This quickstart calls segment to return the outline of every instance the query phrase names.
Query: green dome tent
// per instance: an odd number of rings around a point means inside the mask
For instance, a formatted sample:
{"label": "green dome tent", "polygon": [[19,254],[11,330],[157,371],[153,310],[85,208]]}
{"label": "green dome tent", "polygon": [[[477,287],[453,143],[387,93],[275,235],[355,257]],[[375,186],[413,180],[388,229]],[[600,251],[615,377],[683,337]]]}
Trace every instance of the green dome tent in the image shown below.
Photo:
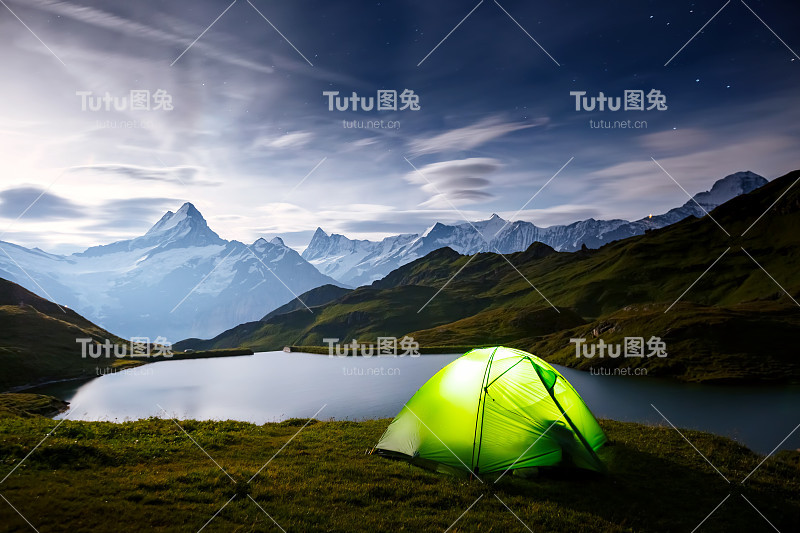
{"label": "green dome tent", "polygon": [[464,471],[474,473],[504,472],[510,469],[560,465],[603,471],[605,467],[595,453],[606,441],[606,437],[593,415],[572,386],[555,368],[539,358],[524,351],[502,347],[474,349],[446,366],[424,384],[406,404],[388,427],[374,450],[375,454],[408,460],[419,465],[443,471]]}

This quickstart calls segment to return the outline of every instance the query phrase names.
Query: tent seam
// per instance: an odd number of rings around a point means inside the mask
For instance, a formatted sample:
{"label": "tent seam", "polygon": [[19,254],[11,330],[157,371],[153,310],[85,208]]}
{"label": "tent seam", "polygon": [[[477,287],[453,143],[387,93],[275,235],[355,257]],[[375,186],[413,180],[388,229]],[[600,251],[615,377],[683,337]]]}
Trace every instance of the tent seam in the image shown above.
{"label": "tent seam", "polygon": [[[488,393],[488,384],[484,385],[490,377],[491,367],[494,357],[499,347],[496,346],[489,359],[484,379],[482,382],[481,394],[483,398],[482,404],[479,399],[479,405],[481,425],[481,430],[478,442],[477,457],[472,463],[479,463],[482,442],[485,408],[485,400]],[[479,465],[473,464],[472,467],[474,472],[476,468],[479,468]],[[473,458],[475,449],[473,444]],[[476,419],[476,429],[477,427],[477,417]]]}

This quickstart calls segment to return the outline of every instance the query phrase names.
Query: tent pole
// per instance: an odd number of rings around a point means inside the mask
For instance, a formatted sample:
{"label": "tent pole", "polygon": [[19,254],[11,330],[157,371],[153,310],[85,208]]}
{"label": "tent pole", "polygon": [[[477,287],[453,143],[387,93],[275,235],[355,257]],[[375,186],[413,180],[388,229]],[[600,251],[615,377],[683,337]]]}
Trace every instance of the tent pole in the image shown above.
{"label": "tent pole", "polygon": [[[478,440],[477,457],[475,457],[475,447],[473,444],[473,450],[474,464],[472,465],[473,471],[477,474],[479,467],[479,463],[482,439],[486,395],[488,392],[488,384],[486,384],[490,376],[492,362],[498,348],[495,348],[490,357],[487,366],[484,379],[482,383],[481,396],[479,396],[480,424],[481,427],[480,436]],[[477,417],[476,419],[476,430],[477,428]],[[480,399],[482,395],[482,402]]]}
{"label": "tent pole", "polygon": [[[476,417],[475,428],[473,438],[473,447],[470,468],[474,469],[475,465],[475,448],[477,441],[478,419],[478,411],[476,411]],[[484,372],[481,383],[481,388],[479,392],[478,406],[480,406],[483,393],[484,382],[486,382],[489,363],[487,360],[487,364],[484,370]],[[472,477],[472,470],[470,475]],[[492,355],[494,355],[494,351]]]}
{"label": "tent pole", "polygon": [[599,466],[602,472],[606,472],[607,468],[596,453],[588,443],[585,438],[572,421],[567,414],[556,398],[552,390],[547,387],[538,370],[531,360],[531,363],[545,388],[548,392],[551,398],[563,416],[586,449]]}

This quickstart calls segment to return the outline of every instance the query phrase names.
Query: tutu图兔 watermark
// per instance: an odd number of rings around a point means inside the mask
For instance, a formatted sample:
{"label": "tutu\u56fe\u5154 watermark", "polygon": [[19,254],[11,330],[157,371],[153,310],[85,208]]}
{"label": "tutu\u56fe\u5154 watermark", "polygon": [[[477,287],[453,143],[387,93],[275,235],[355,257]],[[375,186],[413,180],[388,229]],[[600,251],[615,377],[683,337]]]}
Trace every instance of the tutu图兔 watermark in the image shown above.
{"label": "tutu\u56fe\u5154 watermark", "polygon": [[151,129],[154,125],[153,121],[133,120],[95,120],[95,128],[112,129]]}
{"label": "tutu\u56fe\u5154 watermark", "polygon": [[163,89],[158,89],[152,92],[147,89],[131,89],[127,95],[121,96],[112,96],[108,91],[103,95],[96,95],[91,91],[76,91],[75,95],[81,97],[81,110],[94,112],[103,111],[170,111],[174,109],[172,95]]}
{"label": "tutu\u56fe\u5154 watermark", "polygon": [[97,376],[101,376],[115,374],[120,374],[134,376],[150,376],[154,375],[154,372],[150,365],[144,365],[145,368],[136,367],[132,368],[121,368],[107,367],[105,368],[97,367],[95,371]]}
{"label": "tutu\u56fe\u5154 watermark", "polygon": [[395,376],[400,376],[400,369],[395,367],[393,368],[389,368],[377,367],[373,368],[351,367],[352,368],[344,367],[342,369],[344,376],[363,376],[372,377]]}
{"label": "tutu\u56fe\u5154 watermark", "polygon": [[341,357],[354,356],[371,357],[374,355],[378,356],[411,357],[419,357],[419,343],[410,337],[406,336],[399,340],[395,337],[378,337],[376,343],[359,343],[355,338],[351,342],[343,345],[339,344],[339,338],[324,338],[323,340],[328,346],[330,358],[336,356]]}
{"label": "tutu\u56fe\u5154 watermark", "polygon": [[386,121],[382,120],[343,120],[342,123],[344,129],[400,129],[401,121]]}
{"label": "tutu\u56fe\u5154 watermark", "polygon": [[[624,90],[623,96],[607,96],[601,91],[595,96],[585,96],[588,91],[570,91],[570,95],[575,98],[575,111],[617,111],[621,110],[628,111],[648,111],[652,110],[663,111],[668,109],[666,102],[666,95],[662,94],[660,90],[652,89],[645,95],[644,90]],[[649,105],[645,105],[645,96]]]}
{"label": "tutu\u56fe\u5154 watermark", "polygon": [[400,111],[409,110],[416,111],[421,109],[418,95],[412,89],[405,89],[399,93],[395,90],[382,90],[377,91],[376,96],[360,96],[357,92],[353,91],[350,96],[339,96],[339,91],[323,91],[322,95],[328,97],[328,111]]}
{"label": "tutu\u56fe\u5154 watermark", "polygon": [[595,120],[589,119],[589,125],[591,129],[647,129],[648,125],[647,121],[642,121],[638,120],[634,121],[629,119],[627,120],[618,120],[614,121],[606,120]]}
{"label": "tutu\u56fe\u5154 watermark", "polygon": [[115,358],[132,357],[146,358],[153,357],[164,357],[169,358],[173,356],[172,347],[172,343],[168,342],[166,338],[159,336],[151,343],[149,337],[132,337],[129,343],[123,344],[114,343],[106,338],[104,343],[100,343],[91,338],[76,338],[76,343],[81,344],[81,355],[84,359],[88,357],[95,359],[102,357],[106,358],[117,357]]}
{"label": "tutu\u56fe\u5154 watermark", "polygon": [[[625,336],[623,344],[615,343],[607,343],[601,338],[597,343],[587,344],[586,338],[572,338],[568,341],[575,344],[575,354],[576,358],[592,358],[596,357],[601,358],[617,358],[621,356],[628,358],[633,358],[656,357],[663,358],[667,357],[666,344],[660,337],[651,336],[645,343],[644,337],[629,337]],[[647,349],[647,353],[645,353],[645,345]]]}
{"label": "tutu\u56fe\u5154 watermark", "polygon": [[596,368],[590,366],[589,371],[590,375],[619,376],[646,376],[648,373],[647,368],[639,367],[635,368],[627,367],[605,368],[601,367]]}

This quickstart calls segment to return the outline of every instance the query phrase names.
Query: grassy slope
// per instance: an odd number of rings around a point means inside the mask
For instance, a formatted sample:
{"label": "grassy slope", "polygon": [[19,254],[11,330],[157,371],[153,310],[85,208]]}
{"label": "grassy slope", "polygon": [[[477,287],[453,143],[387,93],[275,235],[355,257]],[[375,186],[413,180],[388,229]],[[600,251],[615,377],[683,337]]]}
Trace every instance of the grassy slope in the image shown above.
{"label": "grassy slope", "polygon": [[344,288],[328,284],[310,290],[303,293],[302,302],[296,298],[284,305],[276,309],[264,316],[261,320],[265,321],[274,316],[284,314],[292,311],[305,309],[305,306],[313,307],[325,304],[352,291],[352,289]]}
{"label": "grassy slope", "polygon": [[[723,382],[750,380],[783,382],[800,380],[800,358],[795,351],[789,348],[795,344],[800,327],[800,314],[796,306],[775,302],[750,303],[726,307],[709,307],[680,302],[665,314],[666,305],[633,305],[588,324],[535,339],[521,339],[515,343],[518,347],[537,353],[547,353],[550,362],[587,370],[591,368],[646,367],[650,376],[674,376],[686,381]],[[568,342],[572,338],[584,338],[592,345],[602,339],[607,343],[624,344],[624,337],[643,337],[646,341],[653,335],[660,336],[667,346],[668,356],[664,358],[575,358],[575,345]]]}
{"label": "grassy slope", "polygon": [[475,299],[464,301],[459,294],[442,292],[425,308],[423,318],[416,311],[436,294],[437,288],[421,286],[404,286],[382,290],[367,287],[359,288],[330,303],[312,308],[313,312],[303,309],[276,316],[265,322],[253,322],[238,326],[207,342],[183,342],[175,344],[178,349],[203,349],[242,346],[258,350],[270,350],[279,349],[285,345],[323,345],[323,338],[339,338],[346,343],[353,338],[374,341],[377,336],[387,335],[400,336],[414,329],[421,323],[432,325],[446,324],[456,318],[470,316],[486,306],[488,302]]}
{"label": "grassy slope", "polygon": [[[341,422],[311,422],[250,484],[246,483],[305,423],[298,419],[260,426],[245,423],[181,421],[181,426],[237,481],[234,485],[171,420],[152,419],[120,424],[65,421],[3,484],[2,493],[39,531],[97,532],[126,530],[173,531],[198,530],[231,496],[237,495],[203,531],[278,531],[250,496],[287,531],[445,531],[479,496],[484,495],[449,531],[516,531],[525,529],[497,498],[495,494],[534,531],[691,531],[731,492],[730,499],[703,524],[702,532],[768,531],[770,526],[736,492],[742,492],[780,531],[792,531],[800,519],[800,453],[783,452],[768,459],[744,485],[737,484],[763,459],[730,440],[688,430],[684,434],[734,484],[728,485],[673,429],[604,421],[600,422],[612,441],[599,452],[611,471],[605,476],[576,474],[544,475],[527,481],[509,475],[493,486],[433,473],[399,462],[363,454],[378,440],[389,421]],[[4,476],[57,424],[52,419],[38,418],[0,418],[0,472]],[[29,526],[4,502],[0,502],[0,521],[10,531],[29,531]]]}
{"label": "grassy slope", "polygon": [[[410,335],[427,345],[501,342],[535,350],[546,359],[574,366],[581,361],[565,356],[570,349],[568,333],[576,331],[578,316],[591,322],[618,321],[619,315],[652,304],[665,311],[729,246],[730,250],[681,300],[691,305],[677,305],[662,319],[645,312],[635,320],[639,326],[618,331],[641,331],[647,336],[666,336],[671,355],[667,361],[644,360],[656,375],[672,375],[683,379],[800,378],[800,367],[787,339],[799,332],[794,304],[742,249],[742,245],[791,295],[800,295],[800,249],[795,228],[800,227],[800,187],[793,188],[743,237],[739,237],[800,175],[797,170],[712,211],[712,218],[688,219],[664,229],[606,245],[600,249],[561,254],[538,242],[525,251],[506,256],[527,277],[526,281],[500,255],[485,253],[469,258],[444,248],[392,272],[384,279],[308,311],[304,309],[229,330],[198,348],[243,346],[259,349],[277,349],[284,345],[322,345],[322,337],[371,340],[380,335]],[[559,308],[572,310],[561,318],[529,284],[529,280]],[[421,313],[419,308],[459,271],[457,275]],[[718,221],[732,237],[726,236],[713,220]],[[714,334],[705,336],[705,327],[711,325]],[[536,317],[538,323],[521,317]]]}
{"label": "grassy slope", "polygon": [[472,316],[433,328],[412,332],[408,334],[424,346],[446,346],[462,344],[469,345],[509,345],[524,339],[544,337],[552,332],[575,328],[586,323],[582,318],[569,309],[562,307],[559,314],[549,307],[526,307],[522,308],[505,308],[483,311]]}
{"label": "grassy slope", "polygon": [[68,402],[49,396],[34,394],[10,393],[0,393],[0,417],[15,417],[54,416],[68,409]]}
{"label": "grassy slope", "polygon": [[[646,367],[650,376],[672,376],[686,381],[719,382],[745,380],[786,382],[800,379],[800,357],[787,347],[793,346],[800,331],[800,314],[795,306],[775,301],[743,304],[729,307],[702,306],[681,302],[665,313],[667,304],[635,304],[588,323],[578,320],[570,324],[571,319],[564,309],[559,315],[550,308],[540,308],[529,314],[523,309],[507,309],[491,310],[443,326],[409,333],[423,346],[444,346],[455,345],[462,341],[466,344],[503,344],[538,354],[547,354],[547,361],[586,370],[591,368]],[[642,337],[646,341],[652,336],[660,337],[666,344],[668,356],[664,358],[599,358],[576,358],[571,338],[583,338],[595,346],[601,338],[605,343],[624,345],[624,337]]]}
{"label": "grassy slope", "polygon": [[109,338],[112,342],[123,342],[117,337],[90,322],[68,308],[60,308],[55,304],[43,299],[11,282],[0,279],[0,359],[3,368],[0,374],[0,391],[16,386],[56,379],[96,376],[96,368],[111,366],[113,360],[81,358],[81,345],[76,342],[76,338],[92,338],[102,342]]}

